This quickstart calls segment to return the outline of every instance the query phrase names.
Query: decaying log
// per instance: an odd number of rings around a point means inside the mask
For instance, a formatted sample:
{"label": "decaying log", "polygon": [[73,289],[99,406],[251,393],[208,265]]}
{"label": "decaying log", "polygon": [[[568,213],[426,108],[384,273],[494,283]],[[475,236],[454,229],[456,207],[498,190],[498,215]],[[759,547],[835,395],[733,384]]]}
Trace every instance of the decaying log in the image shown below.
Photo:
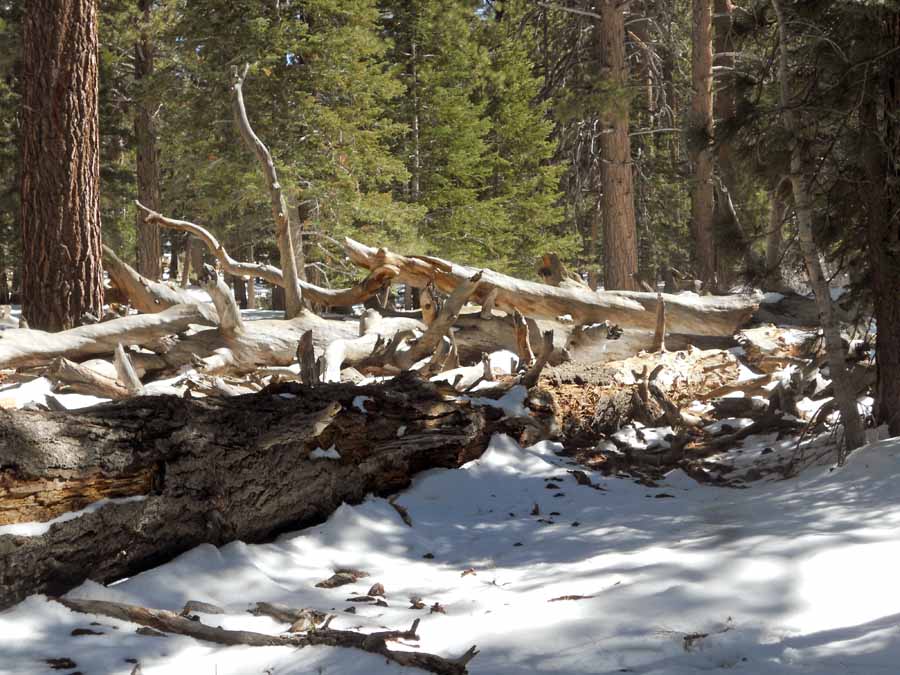
{"label": "decaying log", "polygon": [[[313,387],[288,382],[245,397],[192,399],[146,396],[71,412],[0,411],[0,524],[47,520],[105,497],[144,496],[140,501],[114,502],[72,520],[52,525],[47,533],[36,537],[0,535],[0,609],[35,592],[60,593],[88,578],[105,583],[144,570],[204,542],[219,544],[236,539],[249,542],[267,540],[281,532],[323,519],[343,502],[358,503],[369,493],[386,494],[406,486],[415,472],[429,468],[454,467],[481,455],[492,433],[520,429],[496,407],[473,404],[444,383],[426,382],[408,373],[380,385],[320,384]],[[312,450],[334,446],[340,459],[311,459]],[[536,410],[528,420],[530,435],[547,413]]]}
{"label": "decaying log", "polygon": [[[638,355],[621,361],[591,365],[574,362],[546,369],[542,382],[552,394],[558,414],[557,422],[566,444],[574,448],[595,446],[601,438],[619,430],[623,424],[641,417],[645,403],[650,404],[648,419],[655,423],[668,417],[666,424],[673,422],[676,409],[722,389],[722,385],[735,381],[740,373],[737,359],[727,351],[690,349],[685,351],[671,351]],[[693,425],[679,412],[677,423],[684,426]],[[639,390],[633,395],[644,384],[644,397]]]}
{"label": "decaying log", "polygon": [[327,646],[353,648],[379,655],[402,666],[412,667],[441,675],[464,675],[468,672],[466,666],[478,652],[475,646],[456,659],[447,659],[430,653],[392,650],[386,646],[389,640],[419,640],[417,633],[419,619],[414,620],[408,631],[384,631],[366,634],[355,631],[332,629],[326,625],[301,635],[272,635],[249,631],[231,630],[210,626],[170,611],[106,601],[62,598],[54,599],[74,612],[107,617],[148,627],[163,633],[182,635],[209,642],[228,645],[265,646],[291,646],[299,648],[310,646]]}
{"label": "decaying log", "polygon": [[[569,314],[575,324],[585,325],[605,321],[633,329],[653,331],[656,323],[657,297],[655,293],[617,291],[593,292],[563,288],[518,279],[483,269],[482,282],[473,297],[474,302],[483,303],[495,288],[494,306],[511,314],[515,309],[532,318],[553,320]],[[667,309],[668,330],[673,333],[713,336],[730,336],[750,318],[759,304],[750,296],[722,296],[664,295]],[[371,270],[387,265],[399,270],[397,281],[423,288],[432,281],[440,291],[449,294],[462,281],[471,277],[476,270],[434,257],[420,256],[408,257],[383,249],[376,249],[347,238],[344,249],[354,263]]]}

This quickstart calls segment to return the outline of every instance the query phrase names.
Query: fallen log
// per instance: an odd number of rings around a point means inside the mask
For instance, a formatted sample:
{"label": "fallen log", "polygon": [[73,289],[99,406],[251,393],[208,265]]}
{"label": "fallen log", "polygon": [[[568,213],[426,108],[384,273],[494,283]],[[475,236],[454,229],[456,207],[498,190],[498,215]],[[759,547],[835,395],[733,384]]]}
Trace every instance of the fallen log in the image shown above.
{"label": "fallen log", "polygon": [[[527,317],[552,320],[567,316],[577,325],[586,325],[606,321],[625,328],[652,331],[656,329],[658,300],[657,293],[616,291],[595,292],[582,288],[564,288],[519,279],[483,269],[481,283],[473,297],[474,302],[485,303],[492,296],[493,306],[510,314],[517,309]],[[729,336],[749,320],[758,306],[757,300],[749,296],[699,296],[692,294],[661,294],[666,305],[667,332],[707,336]],[[374,270],[386,265],[399,270],[397,281],[421,288],[432,282],[441,291],[448,294],[461,283],[475,274],[477,270],[435,257],[399,255],[383,248],[376,249],[348,238],[344,242],[345,251],[353,262],[369,270]]]}
{"label": "fallen log", "polygon": [[104,354],[112,354],[119,344],[140,344],[153,341],[164,336],[183,332],[193,325],[210,325],[216,320],[215,313],[210,311],[211,307],[202,305],[178,305],[154,314],[134,315],[54,333],[28,329],[13,329],[0,332],[0,368],[11,368],[44,365],[59,357],[77,360]]}
{"label": "fallen log", "polygon": [[[39,536],[0,535],[0,609],[35,593],[59,594],[89,578],[104,583],[142,571],[202,543],[222,544],[237,539],[248,542],[268,540],[276,535],[324,519],[343,502],[357,503],[370,493],[386,494],[406,486],[415,472],[436,467],[455,467],[480,455],[493,432],[514,430],[534,436],[543,421],[552,429],[552,413],[537,411],[521,425],[481,399],[475,405],[444,383],[431,383],[407,373],[381,385],[317,384],[314,388],[290,382],[245,396],[186,400],[178,397],[139,397],[73,412],[0,411],[0,525],[47,520],[105,498],[130,497],[52,526]],[[315,449],[335,447],[339,459],[321,459],[310,456]]]}
{"label": "fallen log", "polygon": [[112,249],[104,244],[103,249],[103,268],[109,275],[113,283],[128,299],[131,305],[141,313],[156,313],[179,304],[196,304],[196,300],[183,290],[175,288],[167,284],[147,279],[118,257]]}

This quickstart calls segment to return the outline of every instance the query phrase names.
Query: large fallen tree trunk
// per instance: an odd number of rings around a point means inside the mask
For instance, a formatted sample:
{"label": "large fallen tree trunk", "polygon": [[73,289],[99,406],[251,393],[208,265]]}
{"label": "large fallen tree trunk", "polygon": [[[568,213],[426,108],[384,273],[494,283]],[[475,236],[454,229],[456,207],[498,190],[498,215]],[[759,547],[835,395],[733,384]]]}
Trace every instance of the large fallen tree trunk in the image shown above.
{"label": "large fallen tree trunk", "polygon": [[[634,292],[593,292],[588,289],[559,287],[515,278],[483,269],[481,282],[472,300],[484,304],[491,296],[493,306],[510,314],[517,310],[527,317],[552,320],[567,316],[574,324],[583,325],[606,321],[620,326],[626,330],[633,329],[653,332],[656,325],[658,294]],[[661,294],[666,304],[668,330],[673,333],[707,336],[729,336],[749,320],[759,304],[750,296],[706,296]],[[376,249],[347,238],[345,242],[345,250],[353,262],[371,271],[387,265],[400,271],[396,280],[419,288],[433,282],[440,291],[450,294],[463,281],[472,277],[478,270],[437,258],[423,256],[407,257],[382,248]]]}
{"label": "large fallen tree trunk", "polygon": [[[503,420],[503,410],[487,405],[473,405],[443,383],[431,383],[406,374],[382,385],[362,387],[343,384],[323,384],[313,387],[290,383],[255,394],[230,398],[186,400],[174,397],[141,397],[71,413],[0,411],[0,524],[46,520],[106,497],[144,497],[138,500],[112,502],[72,520],[56,523],[40,536],[0,535],[0,609],[36,592],[60,593],[88,578],[105,583],[148,568],[204,542],[259,541],[326,517],[343,502],[358,502],[371,492],[382,494],[404,487],[415,472],[434,467],[454,467],[480,455],[493,431],[515,428],[515,419]],[[338,459],[321,458],[316,448],[335,449]],[[527,419],[532,434],[536,418]]]}

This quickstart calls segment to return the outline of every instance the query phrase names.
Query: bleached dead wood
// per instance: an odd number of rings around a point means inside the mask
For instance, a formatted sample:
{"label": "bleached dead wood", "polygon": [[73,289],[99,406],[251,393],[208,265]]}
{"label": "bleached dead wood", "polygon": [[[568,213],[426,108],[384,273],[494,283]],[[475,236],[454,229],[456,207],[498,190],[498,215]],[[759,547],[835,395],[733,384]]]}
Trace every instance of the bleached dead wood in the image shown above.
{"label": "bleached dead wood", "polygon": [[[204,243],[217,260],[225,273],[242,277],[258,277],[276,286],[284,286],[284,277],[281,270],[273,266],[256,263],[241,262],[232,258],[221,243],[208,230],[192,222],[168,218],[136,202],[137,206],[145,213],[147,222],[156,224],[161,227],[189,233]],[[305,297],[317,304],[332,306],[347,306],[364,303],[368,299],[372,297],[397,275],[397,270],[387,265],[374,270],[364,279],[352,287],[340,289],[327,289],[302,280],[297,281]]]}
{"label": "bleached dead wood", "polygon": [[114,379],[101,374],[93,369],[60,357],[52,362],[47,372],[49,378],[65,391],[89,395],[116,400],[127,398],[132,394],[128,389]]}
{"label": "bleached dead wood", "polygon": [[[605,321],[630,329],[653,331],[656,324],[657,294],[625,291],[593,292],[583,289],[560,288],[540,283],[527,281],[483,269],[482,282],[473,297],[474,302],[483,303],[495,289],[494,306],[510,314],[516,309],[529,318],[554,320],[568,314],[575,324],[585,325]],[[689,294],[664,295],[669,332],[707,336],[730,336],[750,318],[759,304],[750,296],[697,296]],[[354,263],[370,270],[389,265],[399,270],[398,281],[422,288],[431,282],[441,291],[448,294],[465,279],[470,278],[477,270],[430,256],[404,256],[382,248],[376,249],[348,238],[344,243],[345,251]]]}
{"label": "bleached dead wood", "polygon": [[115,286],[128,297],[130,303],[134,308],[143,313],[155,313],[179,304],[195,304],[196,302],[188,293],[164,283],[154,281],[142,276],[130,266],[119,258],[112,249],[104,244],[103,249],[103,265]]}
{"label": "bleached dead wood", "polygon": [[135,315],[54,333],[28,329],[13,329],[0,332],[0,368],[11,368],[44,365],[61,355],[71,360],[79,360],[93,356],[113,353],[118,344],[140,344],[153,341],[163,336],[181,333],[193,325],[208,325],[216,319],[205,305],[178,305],[158,313]]}
{"label": "bleached dead wood", "polygon": [[302,257],[299,271],[295,255],[303,250],[295,248],[292,238],[292,230],[289,212],[271,153],[251,127],[244,102],[242,88],[250,65],[245,65],[241,72],[237,66],[233,66],[231,89],[235,123],[246,145],[255,155],[261,167],[270,197],[272,212],[276,228],[276,236],[284,278],[286,318],[290,319],[298,315],[303,309],[302,293],[299,282],[302,276]]}

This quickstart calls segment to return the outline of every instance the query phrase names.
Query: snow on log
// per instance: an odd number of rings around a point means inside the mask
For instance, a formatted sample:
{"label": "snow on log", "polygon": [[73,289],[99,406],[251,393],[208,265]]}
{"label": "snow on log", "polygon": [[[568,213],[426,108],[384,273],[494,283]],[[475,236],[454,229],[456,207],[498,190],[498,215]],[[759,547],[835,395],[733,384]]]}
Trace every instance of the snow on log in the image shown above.
{"label": "snow on log", "polygon": [[[454,467],[481,455],[492,433],[525,428],[496,405],[475,405],[444,383],[431,383],[407,373],[381,385],[318,384],[315,388],[287,382],[256,394],[227,398],[139,397],[68,413],[0,409],[0,609],[35,593],[61,593],[88,578],[104,583],[135,574],[204,542],[219,545],[232,540],[260,541],[324,518],[343,502],[359,502],[369,493],[384,494],[405,487],[416,472],[435,467]],[[77,518],[54,524],[40,536],[2,534],[4,524],[48,520],[105,498],[140,496],[144,499],[116,500]],[[553,424],[546,411],[534,411],[526,421],[531,434],[540,423]],[[316,460],[313,450],[334,446],[341,459]],[[361,411],[353,402],[362,397],[376,414]]]}

